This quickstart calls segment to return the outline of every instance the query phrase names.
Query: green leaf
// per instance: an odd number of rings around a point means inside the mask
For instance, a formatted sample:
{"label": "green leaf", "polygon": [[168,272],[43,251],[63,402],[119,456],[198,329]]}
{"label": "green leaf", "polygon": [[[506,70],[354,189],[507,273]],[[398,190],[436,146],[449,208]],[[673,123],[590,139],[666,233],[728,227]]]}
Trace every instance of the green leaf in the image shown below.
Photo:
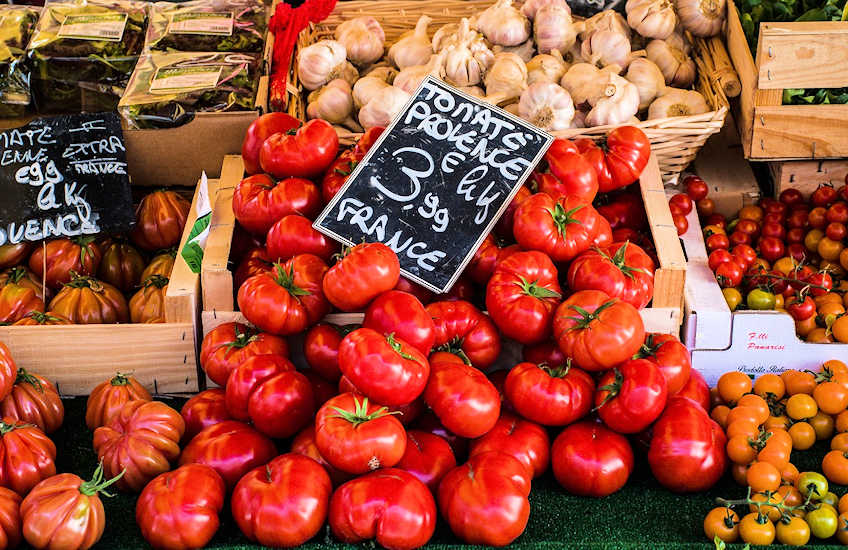
{"label": "green leaf", "polygon": [[714,539],[715,549],[718,550],[724,550],[726,549],[726,545],[724,541],[717,536],[719,535],[715,535]]}

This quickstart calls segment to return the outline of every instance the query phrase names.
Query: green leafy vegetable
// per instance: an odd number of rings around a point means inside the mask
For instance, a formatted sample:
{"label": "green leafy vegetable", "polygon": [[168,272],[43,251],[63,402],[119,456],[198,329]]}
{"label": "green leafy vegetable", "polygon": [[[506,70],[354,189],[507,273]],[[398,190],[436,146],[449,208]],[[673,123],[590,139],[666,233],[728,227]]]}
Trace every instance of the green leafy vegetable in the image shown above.
{"label": "green leafy vegetable", "polygon": [[25,49],[38,18],[38,8],[25,6],[1,5],[0,10],[0,117],[15,117],[23,115],[31,101],[29,86],[30,80],[30,69],[25,54]]}
{"label": "green leafy vegetable", "polygon": [[[267,29],[267,10],[260,0],[191,0],[183,3],[159,2],[151,4],[150,24],[147,33],[146,50],[161,51],[185,51],[262,53]],[[204,20],[212,24],[203,25]]]}

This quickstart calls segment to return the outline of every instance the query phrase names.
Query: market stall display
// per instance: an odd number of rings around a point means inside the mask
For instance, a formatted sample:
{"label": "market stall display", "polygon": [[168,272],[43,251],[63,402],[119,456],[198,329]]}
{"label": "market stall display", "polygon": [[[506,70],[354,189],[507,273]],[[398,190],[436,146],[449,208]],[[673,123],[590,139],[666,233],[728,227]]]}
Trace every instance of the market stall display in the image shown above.
{"label": "market stall display", "polygon": [[27,110],[31,104],[30,81],[30,69],[25,50],[39,16],[39,10],[35,7],[6,5],[0,8],[0,64],[0,117],[11,117],[22,116]]}

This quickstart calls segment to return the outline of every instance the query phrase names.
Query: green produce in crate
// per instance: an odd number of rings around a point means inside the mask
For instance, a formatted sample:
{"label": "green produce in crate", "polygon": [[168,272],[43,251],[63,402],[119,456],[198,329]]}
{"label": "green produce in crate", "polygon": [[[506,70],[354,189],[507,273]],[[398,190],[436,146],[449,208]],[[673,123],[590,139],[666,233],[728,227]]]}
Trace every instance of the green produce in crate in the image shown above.
{"label": "green produce in crate", "polygon": [[11,117],[23,115],[31,100],[29,88],[30,76],[29,66],[25,57],[25,48],[29,40],[38,17],[38,9],[27,6],[17,6],[7,5],[0,7],[0,117]]}
{"label": "green produce in crate", "polygon": [[69,112],[107,110],[114,110],[142,49],[147,20],[147,3],[128,0],[73,0],[66,2],[47,2],[27,50],[33,65],[33,79],[32,86],[39,112]]}
{"label": "green produce in crate", "polygon": [[260,56],[255,54],[206,52],[202,53],[179,52],[161,53],[144,54],[138,64],[118,108],[131,128],[167,128],[179,126],[191,120],[195,112],[213,112],[246,111],[253,110],[258,86]]}
{"label": "green produce in crate", "polygon": [[267,26],[267,16],[266,9],[262,3],[255,0],[192,0],[177,4],[170,2],[158,2],[151,4],[150,22],[146,39],[145,50],[160,51],[237,52],[262,54]]}

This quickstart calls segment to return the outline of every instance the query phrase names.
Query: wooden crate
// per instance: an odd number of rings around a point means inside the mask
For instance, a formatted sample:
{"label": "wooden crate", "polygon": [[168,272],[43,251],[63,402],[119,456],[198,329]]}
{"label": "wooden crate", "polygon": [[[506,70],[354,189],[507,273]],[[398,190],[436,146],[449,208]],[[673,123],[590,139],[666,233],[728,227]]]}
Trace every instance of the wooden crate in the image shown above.
{"label": "wooden crate", "polygon": [[[185,261],[178,255],[171,275],[166,298],[166,324],[129,324],[50,326],[0,326],[0,340],[9,347],[17,365],[37,373],[55,382],[62,395],[88,395],[97,384],[115,375],[116,371],[132,374],[152,393],[176,393],[195,392],[200,389],[197,362],[200,296],[199,275],[191,272]],[[198,194],[196,190],[180,246],[181,250],[187,240],[190,229],[196,220],[195,207]],[[210,197],[217,191],[218,180],[209,180]]]}
{"label": "wooden crate", "polygon": [[[655,273],[655,285],[652,306],[641,311],[647,329],[653,332],[678,333],[682,319],[686,262],[671,216],[666,199],[657,158],[653,154],[640,181],[643,198],[660,263]],[[243,176],[243,164],[239,156],[227,156],[224,161],[220,183],[214,203],[212,218],[201,271],[203,304],[202,321],[204,334],[221,323],[235,320],[244,322],[243,316],[235,310],[233,282],[233,276],[228,267],[232,237],[236,225],[232,207],[232,198],[235,187]],[[327,317],[330,321],[344,324],[361,320],[361,314],[338,314]]]}
{"label": "wooden crate", "polygon": [[848,156],[848,105],[782,105],[782,93],[784,88],[831,88],[848,86],[848,22],[811,22],[761,23],[756,62],[746,40],[735,5],[728,4],[727,43],[729,52],[742,84],[740,128],[746,159],[762,160],[839,158]]}
{"label": "wooden crate", "polygon": [[848,176],[848,160],[818,160],[769,162],[769,170],[774,186],[774,192],[776,197],[784,190],[788,188],[798,189],[807,198],[821,184],[831,184],[837,189],[846,184],[846,176]]}

